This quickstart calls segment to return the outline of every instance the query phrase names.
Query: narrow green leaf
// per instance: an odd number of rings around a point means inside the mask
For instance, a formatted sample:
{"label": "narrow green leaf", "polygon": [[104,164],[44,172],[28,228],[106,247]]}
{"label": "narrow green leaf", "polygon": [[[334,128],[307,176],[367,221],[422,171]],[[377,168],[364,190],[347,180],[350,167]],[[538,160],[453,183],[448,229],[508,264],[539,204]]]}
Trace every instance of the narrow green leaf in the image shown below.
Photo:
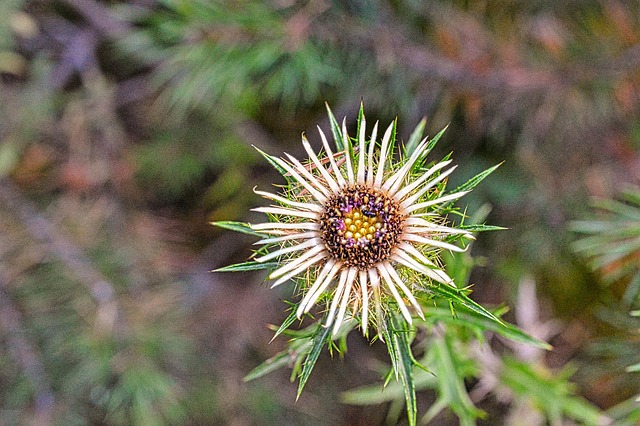
{"label": "narrow green leaf", "polygon": [[[428,154],[431,152],[447,129],[449,125],[447,125],[430,140],[416,163],[417,164],[421,164]],[[451,155],[451,152],[446,156],[440,161],[444,161],[448,160]]]}
{"label": "narrow green leaf", "polygon": [[634,206],[630,206],[626,204],[613,200],[600,198],[596,198],[592,200],[592,205],[597,208],[622,216],[635,221],[640,219],[640,208]]}
{"label": "narrow green leaf", "polygon": [[495,231],[502,230],[506,230],[509,228],[498,226],[482,224],[475,224],[471,225],[461,225],[457,228],[473,232]]}
{"label": "narrow green leaf", "polygon": [[354,147],[351,139],[352,138],[347,135],[346,139],[343,139],[343,144],[346,148],[346,150],[348,150],[350,158],[351,158],[352,164],[356,164],[354,149]]}
{"label": "narrow green leaf", "polygon": [[267,360],[255,368],[242,379],[246,382],[254,380],[280,368],[287,366],[291,361],[291,354],[286,350],[279,353],[273,357]]}
{"label": "narrow green leaf", "polygon": [[251,261],[245,262],[226,266],[216,269],[210,272],[236,272],[251,271],[269,269],[274,269],[278,266],[278,262],[266,262],[262,263]]}
{"label": "narrow green leaf", "polygon": [[335,117],[328,104],[329,103],[325,103],[330,122],[331,132],[333,136],[337,150],[342,152],[344,149],[344,145],[342,139],[341,131],[340,126]]}
{"label": "narrow green leaf", "polygon": [[311,350],[305,359],[302,371],[299,377],[299,384],[296,398],[299,398],[304,387],[317,361],[321,351],[331,332],[332,328],[330,327],[324,327],[320,324],[318,324],[317,330],[313,340]]}
{"label": "narrow green leaf", "polygon": [[[404,399],[404,388],[402,384],[396,382],[382,388],[379,384],[365,386],[353,389],[342,393],[341,398],[342,402],[346,404],[357,405],[373,405],[394,400]],[[436,383],[436,377],[433,373],[425,374],[417,371],[414,377],[415,388],[419,390],[421,389],[434,388]]]}
{"label": "narrow green leaf", "polygon": [[274,159],[275,157],[272,156],[266,153],[258,148],[254,146],[255,149],[274,167],[281,175],[287,179],[287,180],[291,178],[291,177],[288,172],[279,165]]}
{"label": "narrow green leaf", "polygon": [[572,246],[575,251],[581,252],[587,256],[602,256],[598,261],[602,262],[603,266],[633,254],[640,249],[640,240],[635,239],[619,241],[603,241],[596,235],[591,237],[586,237],[573,243]]}
{"label": "narrow green leaf", "polygon": [[218,227],[238,232],[264,238],[265,234],[260,233],[256,231],[254,231],[248,223],[233,221],[216,221],[214,222],[210,222],[210,224]]}
{"label": "narrow green leaf", "polygon": [[444,298],[451,302],[460,304],[468,309],[477,313],[484,317],[501,325],[504,325],[503,321],[501,320],[489,311],[471,299],[463,293],[463,290],[454,288],[447,285],[442,284],[438,285],[429,285],[426,290],[433,294]]}
{"label": "narrow green leaf", "polygon": [[397,121],[398,121],[397,117],[396,117],[393,122],[392,132],[391,133],[387,151],[387,157],[388,159],[393,158],[393,155],[395,151],[395,147],[397,132]]}
{"label": "narrow green leaf", "polygon": [[555,419],[560,425],[563,414],[568,417],[579,422],[579,424],[592,425],[607,424],[604,414],[594,406],[574,394],[568,379],[572,372],[569,368],[552,374],[548,371],[541,370],[539,365],[521,361],[511,357],[503,357],[503,367],[500,373],[499,378],[503,385],[509,387],[514,394],[525,399],[542,410],[552,425]]}
{"label": "narrow green leaf", "polygon": [[451,192],[453,193],[472,190],[474,188],[488,176],[498,168],[502,163],[500,163],[478,174],[470,179],[465,183],[461,185]]}
{"label": "narrow green leaf", "polygon": [[431,139],[429,145],[428,143],[427,150],[429,151],[435,147],[439,140],[448,128],[448,123],[446,126]]}
{"label": "narrow green leaf", "polygon": [[626,221],[612,220],[608,222],[591,222],[591,227],[589,231],[587,226],[573,223],[570,225],[578,225],[576,226],[572,226],[572,231],[579,232],[585,234],[593,234],[590,236],[600,238],[604,241],[608,240],[614,242],[626,238],[636,238],[640,237],[640,224],[636,221]]}
{"label": "narrow green leaf", "polygon": [[616,426],[637,426],[640,422],[640,395],[638,395],[625,400],[612,407],[607,410],[607,415],[611,418]]}
{"label": "narrow green leaf", "polygon": [[277,330],[271,340],[272,341],[288,328],[297,318],[295,307],[292,307],[290,313]]}
{"label": "narrow green leaf", "polygon": [[359,138],[360,133],[362,124],[364,117],[364,106],[362,101],[361,100],[357,121],[357,125],[356,138]]}
{"label": "narrow green leaf", "polygon": [[623,199],[632,204],[634,204],[640,207],[640,187],[634,186],[627,188],[622,192]]}
{"label": "narrow green leaf", "polygon": [[[387,325],[382,331],[386,344],[392,366],[392,370],[393,374],[397,382],[399,379],[399,375],[400,367],[399,362],[400,356],[397,347],[396,342],[392,334],[394,328],[389,319],[387,319]],[[387,384],[391,376],[389,375],[387,378],[386,382]]]}
{"label": "narrow green leaf", "polygon": [[499,334],[513,341],[538,347],[548,350],[552,349],[551,345],[529,335],[517,327],[507,323],[500,324],[464,307],[459,307],[454,318],[449,309],[434,306],[429,308],[427,316],[429,320],[435,320],[454,325],[461,325],[473,329],[477,329],[483,331],[491,331]]}
{"label": "narrow green leaf", "polygon": [[382,387],[378,384],[375,385],[365,386],[347,391],[341,394],[341,399],[342,403],[352,405],[375,405],[394,400],[400,399],[404,397],[404,390],[399,386],[390,386]]}
{"label": "narrow green leaf", "polygon": [[574,221],[570,222],[569,226],[572,231],[586,234],[611,233],[617,233],[623,230],[623,235],[630,230],[637,234],[640,233],[640,225],[635,221],[602,220],[583,220],[579,221]]}
{"label": "narrow green leaf", "polygon": [[[394,377],[396,370],[393,368],[391,368],[388,373],[384,376],[383,384],[383,388],[386,388],[391,382],[391,378]],[[397,358],[391,358],[392,361],[396,359]],[[396,384],[398,383],[397,380],[398,380],[396,377]]]}
{"label": "narrow green leaf", "polygon": [[[595,406],[590,403],[589,402],[578,397],[573,397],[571,398],[567,398],[564,402],[563,410],[566,416],[578,421],[578,424],[591,425],[600,425],[613,424],[609,418]],[[615,423],[619,426],[622,425]]]}
{"label": "narrow green leaf", "polygon": [[484,415],[484,412],[475,407],[467,391],[464,383],[465,373],[463,369],[463,361],[460,357],[460,353],[453,347],[452,337],[447,335],[445,330],[442,336],[438,336],[433,342],[431,352],[434,357],[435,369],[437,373],[438,389],[438,399],[446,403],[434,404],[437,408],[428,410],[423,421],[433,418],[443,407],[443,405],[453,410],[460,419],[460,424],[473,424],[475,419]]}
{"label": "narrow green leaf", "polygon": [[404,153],[405,157],[410,157],[418,145],[422,138],[426,124],[426,120],[427,119],[423,118],[416,127],[413,131],[404,147]]}
{"label": "narrow green leaf", "polygon": [[622,301],[627,308],[631,307],[640,294],[640,274],[635,274],[631,280],[631,281],[627,287],[622,298]]}
{"label": "narrow green leaf", "polygon": [[411,345],[408,336],[408,326],[403,318],[395,320],[392,317],[391,321],[394,326],[393,336],[397,350],[398,357],[398,365],[401,367],[399,373],[403,386],[406,404],[408,420],[410,426],[416,426],[417,409],[415,386],[413,375],[413,369],[414,363],[411,351]]}

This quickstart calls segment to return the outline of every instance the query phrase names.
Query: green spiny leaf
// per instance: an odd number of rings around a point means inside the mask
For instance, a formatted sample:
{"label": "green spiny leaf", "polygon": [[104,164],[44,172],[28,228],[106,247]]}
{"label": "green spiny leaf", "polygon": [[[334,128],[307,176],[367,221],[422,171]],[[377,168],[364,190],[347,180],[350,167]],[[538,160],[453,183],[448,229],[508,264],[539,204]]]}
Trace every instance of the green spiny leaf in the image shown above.
{"label": "green spiny leaf", "polygon": [[452,345],[452,338],[448,336],[445,329],[443,335],[437,337],[433,342],[431,349],[436,365],[438,388],[438,400],[427,413],[423,421],[427,421],[434,417],[440,411],[445,407],[452,409],[460,419],[461,424],[474,424],[475,419],[484,415],[484,412],[475,407],[468,394],[464,384],[464,378],[465,374],[462,370],[463,361]]}
{"label": "green spiny leaf", "polygon": [[287,366],[291,361],[291,355],[288,350],[286,350],[279,353],[273,357],[267,360],[254,369],[245,376],[243,380],[246,382],[254,380],[278,369]]}
{"label": "green spiny leaf", "polygon": [[214,270],[211,272],[234,272],[251,271],[269,269],[274,269],[278,266],[278,262],[266,262],[262,263],[251,261],[246,262],[225,266]]}
{"label": "green spiny leaf", "polygon": [[357,121],[357,126],[356,137],[359,138],[360,132],[364,117],[364,106],[362,101],[361,100]]}
{"label": "green spiny leaf", "polygon": [[[353,145],[351,138],[346,134],[345,133],[343,140],[343,144],[348,152],[353,165],[354,163],[355,165],[355,157]],[[347,126],[346,125],[346,117],[343,121],[343,125]],[[359,122],[358,125],[360,125]]]}
{"label": "green spiny leaf", "polygon": [[397,117],[393,120],[393,125],[388,146],[387,154],[387,158],[391,158],[392,157],[395,150],[395,146],[397,133]]}
{"label": "green spiny leaf", "polygon": [[498,168],[502,163],[500,163],[478,174],[470,179],[465,183],[461,185],[452,192],[453,193],[472,190],[474,188],[488,176]]}
{"label": "green spiny leaf", "polygon": [[256,231],[251,228],[250,224],[241,222],[233,221],[216,221],[214,222],[210,222],[210,224],[218,227],[238,232],[264,238],[265,234],[260,233]]}
{"label": "green spiny leaf", "polygon": [[502,335],[507,338],[516,342],[527,344],[542,348],[548,350],[552,349],[551,345],[543,341],[537,339],[529,335],[517,327],[507,323],[500,324],[464,307],[459,307],[456,312],[456,316],[453,317],[449,309],[434,306],[429,308],[427,316],[429,320],[441,321],[452,326],[461,325],[473,329],[477,329],[481,331],[492,331]]}
{"label": "green spiny leaf", "polygon": [[[433,149],[435,147],[439,140],[447,129],[449,125],[447,125],[433,138],[427,143],[427,145],[416,163],[418,165],[422,164],[424,160],[427,156]],[[452,153],[448,153],[441,161],[447,161],[451,157]]]}
{"label": "green spiny leaf", "polygon": [[283,168],[273,159],[276,158],[266,153],[258,148],[254,146],[254,147],[272,166],[283,176],[287,179],[291,178],[290,177],[288,171]]}
{"label": "green spiny leaf", "polygon": [[609,424],[602,412],[586,401],[574,395],[568,378],[574,372],[569,368],[552,374],[548,371],[541,370],[539,365],[521,361],[511,357],[503,357],[503,367],[500,373],[499,378],[502,384],[510,388],[513,393],[539,407],[546,415],[550,422],[560,424],[563,414],[575,420],[581,424],[590,425]]}
{"label": "green spiny leaf", "polygon": [[272,341],[288,328],[296,319],[297,318],[296,311],[292,306],[292,310],[288,316],[277,330],[274,335],[272,339],[271,338]]}
{"label": "green spiny leaf", "polygon": [[431,139],[425,150],[425,151],[430,152],[435,146],[438,142],[439,140],[446,131],[447,130],[449,125],[448,124]]}
{"label": "green spiny leaf", "polygon": [[[387,326],[383,328],[382,333],[383,333],[392,366],[392,372],[398,382],[399,376],[400,367],[399,363],[400,355],[399,355],[396,342],[392,335],[393,329],[393,325],[391,324],[389,319],[387,319]],[[389,382],[391,375],[388,375],[385,384]]]}
{"label": "green spiny leaf", "polygon": [[413,378],[413,372],[414,360],[411,351],[411,344],[408,338],[408,327],[403,318],[394,321],[393,317],[390,322],[394,325],[393,338],[397,349],[398,363],[397,363],[400,368],[399,374],[404,390],[409,426],[416,426],[417,408],[415,386]]}
{"label": "green spiny leaf", "polygon": [[496,231],[501,230],[505,230],[509,228],[507,228],[499,226],[480,224],[475,224],[471,225],[461,225],[457,228],[473,232]]}
{"label": "green spiny leaf", "polygon": [[447,285],[442,284],[438,285],[429,285],[427,290],[433,294],[444,298],[453,303],[458,303],[470,310],[475,312],[488,319],[495,322],[500,325],[504,325],[504,322],[497,317],[492,313],[471,299],[460,289],[454,288]]}
{"label": "green spiny leaf", "polygon": [[404,147],[404,154],[407,158],[411,156],[421,140],[423,135],[426,124],[426,120],[427,119],[423,118],[416,127],[413,131]]}
{"label": "green spiny leaf", "polygon": [[313,339],[311,349],[308,355],[306,356],[299,379],[299,384],[297,394],[297,398],[299,398],[304,387],[317,361],[321,351],[325,344],[331,332],[331,327],[324,327],[320,324],[318,324],[316,333]]}
{"label": "green spiny leaf", "polygon": [[329,103],[325,103],[330,122],[331,130],[336,146],[338,151],[344,151],[344,145],[342,140],[342,136],[340,126],[335,117],[328,104]]}

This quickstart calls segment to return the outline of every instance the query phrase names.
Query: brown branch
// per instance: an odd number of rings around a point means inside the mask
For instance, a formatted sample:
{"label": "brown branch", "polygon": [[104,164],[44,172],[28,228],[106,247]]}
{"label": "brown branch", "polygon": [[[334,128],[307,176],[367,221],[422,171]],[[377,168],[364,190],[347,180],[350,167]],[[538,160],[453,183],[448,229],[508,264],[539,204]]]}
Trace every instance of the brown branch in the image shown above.
{"label": "brown branch", "polygon": [[26,231],[36,240],[44,244],[49,253],[65,265],[71,274],[87,287],[98,307],[96,326],[110,331],[118,318],[118,312],[114,286],[98,272],[80,249],[58,231],[51,222],[47,220],[27,198],[23,196],[14,184],[5,178],[0,180],[0,205],[10,209],[14,214],[25,226]]}
{"label": "brown branch", "polygon": [[48,425],[53,423],[54,395],[49,384],[49,380],[43,364],[35,349],[29,340],[23,324],[23,319],[21,313],[14,305],[9,296],[4,290],[5,286],[4,278],[0,276],[0,327],[7,336],[9,351],[16,363],[20,365],[26,378],[30,382],[34,392],[35,416],[33,424]]}
{"label": "brown branch", "polygon": [[[348,38],[341,41],[350,47],[365,48],[376,53],[383,66],[385,62],[397,62],[403,64],[414,72],[429,79],[435,79],[470,90],[508,93],[551,92],[560,87],[591,82],[595,79],[606,79],[613,80],[637,71],[640,66],[640,44],[633,45],[616,57],[589,58],[586,62],[578,61],[562,66],[551,62],[534,66],[523,64],[506,65],[494,63],[489,67],[478,67],[473,61],[466,58],[451,59],[425,42],[415,42],[420,39],[401,20],[395,19],[392,11],[386,10],[378,26],[372,29],[350,22],[350,31],[342,34]],[[336,36],[332,33],[323,33],[319,37],[331,40]],[[487,40],[487,46],[492,40]]]}
{"label": "brown branch", "polygon": [[394,26],[392,31],[388,26],[381,26],[376,30],[363,33],[361,41],[363,45],[367,45],[372,49],[379,48],[380,40],[384,40],[385,47],[396,60],[406,65],[412,70],[429,78],[434,78],[469,89],[476,90],[499,91],[507,89],[512,90],[548,90],[564,81],[564,77],[550,70],[542,69],[531,69],[519,66],[507,67],[495,67],[482,71],[475,69],[473,65],[451,59],[438,52],[432,50],[428,45],[415,43],[407,31],[403,34],[401,26]]}
{"label": "brown branch", "polygon": [[89,24],[103,35],[110,38],[118,38],[130,33],[131,29],[130,25],[126,22],[119,19],[112,14],[108,7],[93,0],[64,0],[64,2],[74,9],[87,20]]}

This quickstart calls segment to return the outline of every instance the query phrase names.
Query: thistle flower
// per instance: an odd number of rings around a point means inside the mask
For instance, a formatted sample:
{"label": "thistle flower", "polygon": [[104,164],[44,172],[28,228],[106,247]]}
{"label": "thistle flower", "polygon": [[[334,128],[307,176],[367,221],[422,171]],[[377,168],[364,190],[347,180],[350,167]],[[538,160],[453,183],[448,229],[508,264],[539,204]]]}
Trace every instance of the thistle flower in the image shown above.
{"label": "thistle flower", "polygon": [[285,159],[262,154],[288,179],[289,184],[280,195],[258,190],[254,191],[274,204],[253,210],[269,214],[270,222],[249,225],[252,230],[268,236],[255,244],[267,245],[254,260],[259,263],[276,260],[278,265],[267,278],[274,280],[272,288],[297,277],[303,296],[295,311],[299,319],[324,296],[327,300],[326,328],[333,326],[332,334],[336,334],[348,316],[358,319],[365,336],[371,320],[379,330],[389,312],[400,312],[410,325],[413,313],[425,319],[415,293],[424,291],[424,281],[453,285],[452,280],[440,266],[439,255],[440,250],[461,251],[465,249],[451,243],[456,238],[473,238],[469,231],[447,226],[447,219],[439,213],[439,209],[466,194],[464,190],[444,195],[445,180],[455,169],[450,160],[440,161],[426,170],[423,166],[425,156],[433,145],[426,138],[417,144],[398,161],[394,161],[395,121],[386,129],[379,147],[377,142],[378,122],[374,125],[370,137],[366,138],[366,122],[362,109],[358,122],[358,138],[352,141],[347,132],[345,119],[340,128],[329,110],[337,152],[333,152],[323,131],[318,127],[325,154],[316,154],[303,134],[302,143],[309,159],[303,163],[287,153]]}

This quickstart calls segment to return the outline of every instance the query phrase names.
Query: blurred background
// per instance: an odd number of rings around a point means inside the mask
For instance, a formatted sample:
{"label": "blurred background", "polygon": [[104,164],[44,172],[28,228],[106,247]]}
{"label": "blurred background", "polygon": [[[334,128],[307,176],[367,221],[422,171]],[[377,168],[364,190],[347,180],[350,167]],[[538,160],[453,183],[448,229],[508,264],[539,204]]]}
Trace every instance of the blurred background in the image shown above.
{"label": "blurred background", "polygon": [[[270,326],[286,318],[291,287],[269,290],[261,273],[223,274],[208,271],[249,257],[252,238],[209,226],[215,220],[258,221],[248,209],[263,203],[251,190],[283,182],[251,145],[278,156],[284,151],[302,157],[301,132],[319,147],[316,123],[328,131],[324,101],[353,128],[362,99],[369,124],[379,119],[384,126],[398,116],[400,138],[405,140],[424,116],[431,136],[450,124],[432,157],[436,160],[450,152],[460,166],[450,181],[454,187],[491,165],[506,162],[463,201],[471,213],[482,206],[491,206],[487,222],[510,230],[481,234],[471,252],[479,262],[471,275],[474,299],[488,306],[512,306],[506,318],[553,344],[554,350],[542,355],[538,365],[551,377],[563,370],[562,386],[600,411],[633,424],[640,416],[634,398],[640,391],[638,372],[640,344],[637,297],[640,286],[640,192],[633,189],[640,177],[640,7],[636,1],[596,0],[394,1],[0,0],[0,424],[96,424],[365,425],[389,423],[390,404],[342,405],[342,392],[379,381],[387,356],[384,348],[352,333],[346,357],[323,354],[300,400],[285,368],[251,383],[241,380],[252,368],[286,347],[286,338],[272,339]],[[506,424],[514,401],[523,395],[480,396],[473,402],[488,413],[482,424]],[[458,424],[455,416],[445,410],[432,424]],[[421,413],[433,402],[433,391],[419,393]]]}

